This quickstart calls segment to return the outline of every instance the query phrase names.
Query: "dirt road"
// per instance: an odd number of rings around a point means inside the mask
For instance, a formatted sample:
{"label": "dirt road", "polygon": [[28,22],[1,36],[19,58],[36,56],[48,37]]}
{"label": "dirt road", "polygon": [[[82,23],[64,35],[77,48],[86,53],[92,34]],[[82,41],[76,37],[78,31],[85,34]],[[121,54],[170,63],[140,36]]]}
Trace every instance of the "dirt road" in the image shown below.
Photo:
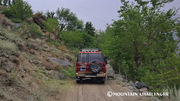
{"label": "dirt road", "polygon": [[108,97],[107,94],[108,91],[115,92],[132,92],[132,90],[128,89],[128,88],[117,83],[117,80],[107,80],[105,84],[101,84],[88,82],[77,84],[75,82],[75,86],[71,89],[69,91],[65,92],[61,95],[61,97],[60,101],[148,101],[147,98],[138,96],[116,96]]}

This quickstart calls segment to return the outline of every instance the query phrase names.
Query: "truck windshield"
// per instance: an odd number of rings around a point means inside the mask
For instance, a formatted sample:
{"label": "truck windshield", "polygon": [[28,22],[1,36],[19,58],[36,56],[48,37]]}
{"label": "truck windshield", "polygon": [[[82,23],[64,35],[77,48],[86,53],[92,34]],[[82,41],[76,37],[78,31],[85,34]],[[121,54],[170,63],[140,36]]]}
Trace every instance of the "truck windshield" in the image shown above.
{"label": "truck windshield", "polygon": [[97,60],[101,62],[104,62],[104,55],[103,57],[102,53],[79,53],[78,56],[78,60],[76,61],[81,62],[91,62],[95,60],[97,61]]}

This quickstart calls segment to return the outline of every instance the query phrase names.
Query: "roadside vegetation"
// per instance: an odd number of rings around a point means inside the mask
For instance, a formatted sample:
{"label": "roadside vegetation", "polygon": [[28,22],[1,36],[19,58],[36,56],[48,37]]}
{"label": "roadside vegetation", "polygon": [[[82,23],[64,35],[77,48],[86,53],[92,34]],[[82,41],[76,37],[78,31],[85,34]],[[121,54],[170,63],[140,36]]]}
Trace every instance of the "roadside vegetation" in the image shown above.
{"label": "roadside vegetation", "polygon": [[[168,87],[171,92],[174,91],[174,86],[178,90],[180,86],[180,64],[179,47],[178,47],[180,31],[179,30],[179,18],[172,18],[178,13],[178,9],[173,8],[166,11],[162,11],[161,8],[166,4],[173,1],[171,0],[149,0],[145,1],[139,0],[135,0],[135,3],[131,3],[126,0],[121,0],[122,5],[119,11],[118,11],[120,19],[109,26],[103,34],[105,34],[104,40],[99,44],[100,48],[107,57],[111,60],[111,64],[114,68],[117,73],[122,73],[128,80],[139,81],[143,82],[150,86],[150,91],[159,92],[163,91],[163,87]],[[178,37],[175,40],[175,36]]]}
{"label": "roadside vegetation", "polygon": [[[180,82],[180,54],[178,45],[180,36],[180,22],[179,18],[174,18],[178,11],[178,8],[173,8],[166,11],[161,10],[166,4],[171,2],[174,0],[149,0],[145,1],[141,0],[134,0],[133,4],[125,0],[121,0],[122,5],[119,11],[119,20],[115,21],[107,27],[105,31],[96,31],[92,23],[90,22],[84,22],[80,19],[72,12],[67,8],[59,8],[55,11],[37,12],[38,13],[33,12],[28,2],[21,0],[0,0],[0,14],[3,14],[18,26],[11,29],[18,34],[14,35],[10,32],[6,33],[5,27],[0,28],[0,34],[4,36],[0,40],[0,49],[4,51],[7,50],[5,54],[14,54],[19,55],[20,52],[17,47],[23,40],[34,39],[39,39],[44,40],[50,46],[54,46],[58,49],[69,54],[77,54],[78,51],[83,48],[100,48],[105,56],[108,58],[116,73],[124,74],[127,80],[138,81],[143,82],[149,86],[151,91],[157,91],[159,92],[165,90],[170,92],[172,96],[171,99],[178,99],[176,94],[179,94]],[[57,93],[58,86],[62,84],[61,81],[54,80],[48,73],[44,73],[44,69],[37,69],[32,75],[41,79],[47,76],[47,78],[43,81],[47,92]],[[56,68],[60,72],[61,72],[68,78],[74,78],[74,66],[69,66],[69,68]],[[16,77],[17,73],[13,71],[13,74],[7,74],[7,82],[10,83],[18,81]],[[40,100],[44,100],[40,91],[38,90],[33,94]],[[58,57],[57,51],[50,51],[54,56]],[[36,16],[44,20],[36,21],[35,24]],[[33,48],[29,44],[28,49]],[[33,84],[33,81],[29,81],[29,84]],[[3,92],[0,88],[0,96]],[[10,40],[2,40],[6,38]],[[175,40],[174,36],[178,37]],[[31,51],[31,53],[37,53],[32,51]],[[52,82],[55,85],[51,85]]]}

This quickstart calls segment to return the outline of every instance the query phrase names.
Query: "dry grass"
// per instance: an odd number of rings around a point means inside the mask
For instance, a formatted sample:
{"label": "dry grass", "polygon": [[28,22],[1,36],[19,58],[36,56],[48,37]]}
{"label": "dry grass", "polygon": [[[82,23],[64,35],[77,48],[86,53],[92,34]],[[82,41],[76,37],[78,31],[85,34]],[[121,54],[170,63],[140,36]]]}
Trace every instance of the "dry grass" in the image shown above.
{"label": "dry grass", "polygon": [[0,38],[0,49],[5,50],[9,50],[15,52],[16,52],[18,48],[17,47],[15,44],[9,41],[1,40]]}
{"label": "dry grass", "polygon": [[20,34],[18,34],[14,32],[8,31],[8,30],[1,27],[0,28],[0,35],[3,36],[9,40],[16,42],[21,42],[22,40],[19,35]]}
{"label": "dry grass", "polygon": [[67,46],[62,45],[58,48],[61,48],[59,49],[65,52],[69,52],[69,50],[65,47]]}

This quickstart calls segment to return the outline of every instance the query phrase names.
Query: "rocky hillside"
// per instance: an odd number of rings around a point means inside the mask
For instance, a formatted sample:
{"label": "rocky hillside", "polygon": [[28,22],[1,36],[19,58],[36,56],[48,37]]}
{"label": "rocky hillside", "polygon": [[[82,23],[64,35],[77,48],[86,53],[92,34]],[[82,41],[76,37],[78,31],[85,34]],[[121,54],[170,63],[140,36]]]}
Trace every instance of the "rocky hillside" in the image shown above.
{"label": "rocky hillside", "polygon": [[[60,44],[55,46],[53,42],[48,42],[44,39],[40,38],[35,38],[31,37],[31,32],[26,31],[28,27],[22,27],[22,24],[13,23],[3,15],[0,13],[0,101],[42,101],[49,100],[47,101],[59,100],[58,95],[61,91],[68,88],[72,84],[67,80],[69,77],[73,77],[73,74],[68,74],[68,71],[72,71],[75,63],[75,56],[68,50],[67,50],[65,46]],[[42,32],[44,31],[39,27]],[[27,39],[27,35],[29,35],[28,37]]]}

